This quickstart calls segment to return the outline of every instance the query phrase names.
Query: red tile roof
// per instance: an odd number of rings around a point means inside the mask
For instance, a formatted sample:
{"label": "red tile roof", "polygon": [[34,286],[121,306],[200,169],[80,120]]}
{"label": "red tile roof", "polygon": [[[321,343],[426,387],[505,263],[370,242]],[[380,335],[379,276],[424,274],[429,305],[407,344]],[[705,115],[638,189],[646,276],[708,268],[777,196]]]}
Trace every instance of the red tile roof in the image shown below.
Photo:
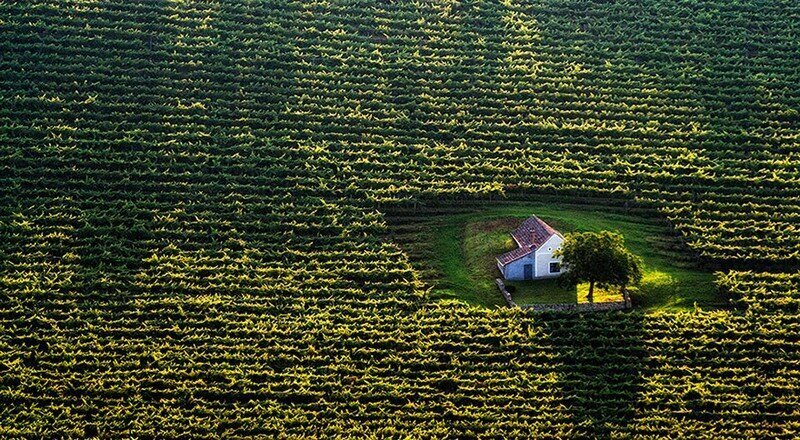
{"label": "red tile roof", "polygon": [[497,257],[498,262],[503,266],[511,262],[530,254],[533,250],[529,248],[523,248],[521,247],[503,254]]}
{"label": "red tile roof", "polygon": [[560,235],[560,233],[535,216],[531,216],[522,223],[511,235],[517,243],[519,247],[509,252],[503,254],[497,257],[498,262],[503,266],[533,252],[547,241],[552,235]]}

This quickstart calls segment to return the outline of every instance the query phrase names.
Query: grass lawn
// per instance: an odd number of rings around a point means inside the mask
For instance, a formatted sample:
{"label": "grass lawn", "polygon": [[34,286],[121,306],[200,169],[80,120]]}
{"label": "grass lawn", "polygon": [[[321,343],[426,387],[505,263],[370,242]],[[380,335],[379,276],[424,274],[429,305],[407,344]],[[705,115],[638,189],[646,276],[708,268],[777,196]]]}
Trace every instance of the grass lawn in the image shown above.
{"label": "grass lawn", "polygon": [[[644,277],[641,284],[631,294],[640,297],[640,307],[647,309],[685,309],[695,307],[709,308],[725,306],[715,287],[713,274],[701,271],[686,263],[678,251],[668,247],[670,236],[665,227],[644,219],[611,211],[606,208],[586,206],[565,206],[528,204],[491,208],[476,212],[432,219],[430,228],[434,230],[431,246],[434,259],[431,263],[441,275],[433,290],[434,298],[456,298],[474,305],[491,306],[504,304],[493,280],[500,276],[495,260],[496,256],[516,246],[509,233],[529,216],[535,214],[563,233],[607,230],[618,231],[625,237],[626,247],[644,260]],[[519,304],[538,303],[586,302],[587,284],[566,289],[555,280],[507,282],[517,290],[512,296]],[[621,299],[618,293],[595,290],[595,302]]]}

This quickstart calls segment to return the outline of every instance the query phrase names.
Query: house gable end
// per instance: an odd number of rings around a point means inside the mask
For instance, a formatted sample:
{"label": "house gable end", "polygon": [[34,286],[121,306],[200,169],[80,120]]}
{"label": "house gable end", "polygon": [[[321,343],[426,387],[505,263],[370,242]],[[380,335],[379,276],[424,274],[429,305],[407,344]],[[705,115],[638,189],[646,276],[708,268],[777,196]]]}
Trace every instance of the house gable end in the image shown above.
{"label": "house gable end", "polygon": [[536,255],[545,254],[551,254],[557,250],[560,247],[564,240],[559,234],[554,234],[546,240],[540,247],[536,249]]}

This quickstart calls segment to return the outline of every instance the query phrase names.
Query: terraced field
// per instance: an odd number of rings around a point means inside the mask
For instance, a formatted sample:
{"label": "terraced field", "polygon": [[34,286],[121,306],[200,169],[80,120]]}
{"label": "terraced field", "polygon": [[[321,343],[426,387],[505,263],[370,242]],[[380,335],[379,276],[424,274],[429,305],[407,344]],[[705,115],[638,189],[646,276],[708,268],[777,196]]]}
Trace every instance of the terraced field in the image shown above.
{"label": "terraced field", "polygon": [[[561,0],[497,1],[206,1],[39,0],[0,2],[0,400],[0,438],[365,438],[609,438],[797,438],[800,434],[800,319],[797,269],[800,251],[800,9],[794,1]],[[721,271],[722,289],[736,307],[730,310],[546,315],[431,301],[430,286],[400,246],[384,239],[392,212],[449,212],[465,205],[493,206],[510,201],[553,202],[651,210],[669,223],[705,266]]]}

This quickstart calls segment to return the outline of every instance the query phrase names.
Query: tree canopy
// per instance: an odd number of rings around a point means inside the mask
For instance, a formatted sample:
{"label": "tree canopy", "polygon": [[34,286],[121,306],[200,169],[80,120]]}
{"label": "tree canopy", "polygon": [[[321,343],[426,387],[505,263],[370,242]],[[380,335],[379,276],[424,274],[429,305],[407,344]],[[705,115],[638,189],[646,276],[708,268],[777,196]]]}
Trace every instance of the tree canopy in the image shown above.
{"label": "tree canopy", "polygon": [[584,282],[589,282],[588,301],[592,303],[595,285],[602,288],[613,287],[624,288],[630,285],[638,283],[642,277],[642,263],[640,258],[634,255],[625,248],[623,236],[618,233],[607,231],[596,233],[592,232],[576,233],[567,235],[561,248],[555,255],[562,257],[562,263],[566,269],[566,273],[562,277],[566,282],[576,284]]}

